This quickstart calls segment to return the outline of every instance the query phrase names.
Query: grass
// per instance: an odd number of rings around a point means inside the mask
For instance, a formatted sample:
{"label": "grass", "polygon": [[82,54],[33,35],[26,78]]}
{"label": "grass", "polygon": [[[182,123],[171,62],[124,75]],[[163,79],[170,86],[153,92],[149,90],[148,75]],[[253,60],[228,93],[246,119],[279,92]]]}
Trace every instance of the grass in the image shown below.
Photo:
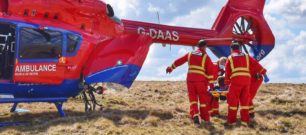
{"label": "grass", "polygon": [[0,134],[18,135],[29,134],[60,134],[114,134],[135,135],[158,134],[183,135],[188,134],[192,135],[205,134],[300,134],[306,134],[306,95],[305,93],[306,85],[302,84],[273,84],[263,85],[255,100],[256,108],[256,121],[258,123],[254,129],[238,127],[232,130],[226,130],[223,125],[226,121],[226,113],[227,107],[226,103],[221,103],[220,109],[222,118],[212,118],[215,129],[206,129],[202,127],[198,128],[194,126],[189,118],[189,105],[186,86],[185,82],[136,82],[130,90],[113,85],[108,86],[117,90],[116,92],[109,91],[103,98],[97,95],[97,99],[104,105],[104,109],[87,114],[83,112],[84,106],[79,99],[71,99],[64,105],[65,111],[68,116],[64,118],[60,118],[57,113],[54,105],[45,103],[25,104],[21,104],[17,107],[31,110],[31,112],[18,114],[9,113],[10,104],[1,104],[0,117],[0,121],[27,121],[30,125],[24,126],[0,128]]}

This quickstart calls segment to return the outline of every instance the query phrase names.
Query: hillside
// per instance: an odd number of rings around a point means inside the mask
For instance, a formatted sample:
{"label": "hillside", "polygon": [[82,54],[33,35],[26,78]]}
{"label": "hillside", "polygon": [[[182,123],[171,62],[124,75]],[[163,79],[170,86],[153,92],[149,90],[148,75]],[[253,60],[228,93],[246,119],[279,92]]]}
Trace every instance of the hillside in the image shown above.
{"label": "hillside", "polygon": [[[212,121],[215,125],[215,129],[196,128],[189,119],[189,104],[187,96],[187,90],[185,82],[136,82],[130,90],[109,84],[109,90],[104,96],[104,100],[100,95],[96,97],[104,106],[103,110],[88,114],[84,113],[84,106],[79,98],[71,99],[64,105],[65,112],[68,116],[64,118],[59,117],[53,104],[40,103],[26,104],[21,104],[17,107],[31,110],[31,112],[18,114],[9,113],[10,104],[0,105],[0,121],[29,121],[28,125],[24,126],[14,127],[0,128],[0,134],[95,134],[181,134],[183,135],[188,134],[193,135],[214,133],[215,134],[281,134],[285,133],[292,134],[306,134],[306,85],[302,84],[271,84],[263,85],[255,100],[257,114],[256,118],[258,125],[253,129],[238,127],[233,130],[224,130],[223,124],[227,117],[213,118]],[[226,116],[226,103],[221,103],[221,115]]]}

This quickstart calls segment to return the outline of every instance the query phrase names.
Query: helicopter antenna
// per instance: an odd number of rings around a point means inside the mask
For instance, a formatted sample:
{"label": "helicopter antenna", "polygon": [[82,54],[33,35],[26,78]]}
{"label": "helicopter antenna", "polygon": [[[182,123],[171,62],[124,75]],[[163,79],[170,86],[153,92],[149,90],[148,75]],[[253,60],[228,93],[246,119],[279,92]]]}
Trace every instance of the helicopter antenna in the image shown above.
{"label": "helicopter antenna", "polygon": [[161,24],[160,20],[160,16],[158,11],[156,11],[157,14],[158,24]]}
{"label": "helicopter antenna", "polygon": [[[160,17],[160,15],[158,11],[156,10],[157,19],[159,26],[161,24]],[[165,47],[166,47],[166,44],[162,43],[162,46]],[[170,52],[171,50],[171,44],[170,46]]]}

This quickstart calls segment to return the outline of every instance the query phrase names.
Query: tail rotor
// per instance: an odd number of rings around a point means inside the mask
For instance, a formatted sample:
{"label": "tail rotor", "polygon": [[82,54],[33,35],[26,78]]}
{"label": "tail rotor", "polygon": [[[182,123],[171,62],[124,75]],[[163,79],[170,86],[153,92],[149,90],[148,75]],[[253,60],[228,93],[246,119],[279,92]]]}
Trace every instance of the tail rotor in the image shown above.
{"label": "tail rotor", "polygon": [[242,42],[243,43],[242,47],[244,52],[253,56],[258,53],[258,39],[259,35],[258,35],[256,27],[256,23],[254,21],[251,17],[241,16],[236,21],[233,27],[233,29],[232,33],[235,40],[238,40]]}

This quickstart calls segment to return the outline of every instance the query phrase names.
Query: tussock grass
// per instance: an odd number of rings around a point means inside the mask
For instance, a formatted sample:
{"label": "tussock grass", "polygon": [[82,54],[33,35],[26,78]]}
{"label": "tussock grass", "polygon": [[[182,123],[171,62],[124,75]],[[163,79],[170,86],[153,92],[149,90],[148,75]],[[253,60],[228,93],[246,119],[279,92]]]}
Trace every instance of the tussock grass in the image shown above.
{"label": "tussock grass", "polygon": [[113,90],[104,95],[104,99],[97,94],[97,98],[104,106],[103,110],[99,110],[88,114],[84,113],[84,106],[80,100],[76,98],[70,100],[64,104],[65,111],[68,116],[64,118],[59,117],[53,104],[40,103],[30,104],[21,104],[17,107],[31,110],[31,112],[18,114],[13,113],[9,113],[10,104],[0,104],[0,121],[28,121],[29,125],[24,126],[0,128],[0,134],[18,135],[29,134],[49,134],[53,135],[72,134],[116,134],[132,135],[161,134],[180,135],[219,134],[242,134],[240,135],[248,134],[306,134],[306,84],[270,84],[262,86],[255,100],[256,108],[256,120],[257,124],[254,129],[237,127],[232,130],[226,130],[223,125],[226,122],[227,108],[226,102],[220,104],[221,118],[212,118],[211,120],[214,125],[215,129],[205,129],[203,125],[199,128],[194,126],[189,116],[189,104],[187,94],[186,82],[136,82],[130,90],[121,87],[113,84],[109,86]]}

